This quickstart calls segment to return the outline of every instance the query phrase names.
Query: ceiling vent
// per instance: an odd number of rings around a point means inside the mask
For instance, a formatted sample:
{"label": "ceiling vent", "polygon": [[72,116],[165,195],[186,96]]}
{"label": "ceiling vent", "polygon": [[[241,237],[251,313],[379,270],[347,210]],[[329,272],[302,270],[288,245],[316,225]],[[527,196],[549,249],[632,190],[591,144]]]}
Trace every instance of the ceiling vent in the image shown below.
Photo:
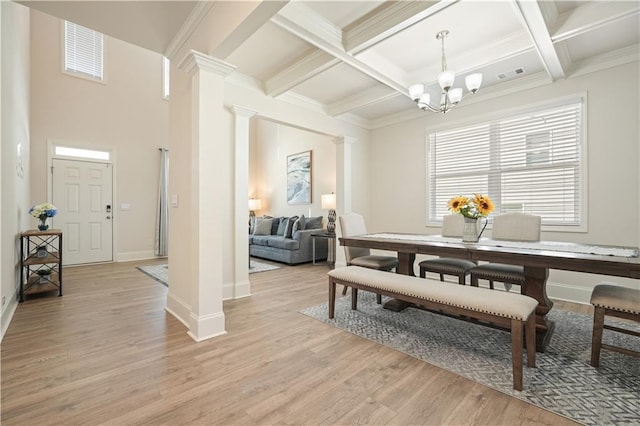
{"label": "ceiling vent", "polygon": [[526,73],[526,70],[522,67],[520,67],[513,70],[503,73],[498,74],[497,77],[500,80],[510,79],[511,78],[522,75],[522,74]]}

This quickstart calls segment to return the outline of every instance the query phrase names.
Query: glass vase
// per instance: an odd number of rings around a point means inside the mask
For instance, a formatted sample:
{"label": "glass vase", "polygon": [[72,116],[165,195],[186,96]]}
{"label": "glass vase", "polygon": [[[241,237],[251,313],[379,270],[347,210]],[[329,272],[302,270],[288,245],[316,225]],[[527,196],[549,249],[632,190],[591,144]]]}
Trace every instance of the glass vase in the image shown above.
{"label": "glass vase", "polygon": [[49,226],[47,223],[47,219],[46,217],[44,218],[39,218],[38,221],[38,228],[40,231],[44,231],[48,230]]}

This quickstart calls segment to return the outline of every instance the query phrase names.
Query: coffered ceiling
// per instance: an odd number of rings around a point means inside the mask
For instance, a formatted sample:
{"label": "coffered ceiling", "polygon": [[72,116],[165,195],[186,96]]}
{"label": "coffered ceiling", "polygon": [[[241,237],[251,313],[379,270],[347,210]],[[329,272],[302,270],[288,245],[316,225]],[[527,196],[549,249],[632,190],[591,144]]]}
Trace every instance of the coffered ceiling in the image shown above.
{"label": "coffered ceiling", "polygon": [[[435,35],[440,30],[450,30],[445,46],[448,68],[457,72],[454,87],[462,87],[465,94],[461,105],[522,88],[545,84],[615,65],[638,60],[640,36],[640,1],[547,1],[519,0],[485,1],[469,0],[413,1],[298,1],[266,2],[235,29],[225,41],[205,52],[237,67],[231,78],[255,84],[268,95],[323,111],[327,114],[349,120],[370,128],[405,117],[424,114],[408,96],[408,87],[415,83],[424,83],[434,100],[440,99],[437,77],[441,69],[441,46]],[[191,31],[203,15],[216,14],[223,2],[163,1],[114,2],[76,1],[26,2],[21,3],[166,55],[180,36]],[[476,71],[483,74],[482,86],[476,95],[467,95],[463,77]]]}

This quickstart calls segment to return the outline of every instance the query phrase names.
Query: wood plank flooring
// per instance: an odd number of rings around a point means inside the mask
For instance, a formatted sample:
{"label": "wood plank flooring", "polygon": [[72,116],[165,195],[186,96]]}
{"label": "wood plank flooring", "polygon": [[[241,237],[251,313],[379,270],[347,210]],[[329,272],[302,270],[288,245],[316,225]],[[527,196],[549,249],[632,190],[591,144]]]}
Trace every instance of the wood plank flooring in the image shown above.
{"label": "wood plank flooring", "polygon": [[[329,326],[298,313],[299,309],[327,300],[326,266],[299,265],[250,275],[253,295],[245,299],[223,302],[228,334],[198,344],[188,337],[184,326],[164,310],[167,288],[136,269],[139,265],[165,263],[157,260],[65,268],[64,295],[28,299],[18,307],[1,346],[1,420],[3,425],[139,424],[248,425],[342,424],[553,425],[575,424],[569,420],[403,354]],[[560,302],[562,308],[589,309]]]}

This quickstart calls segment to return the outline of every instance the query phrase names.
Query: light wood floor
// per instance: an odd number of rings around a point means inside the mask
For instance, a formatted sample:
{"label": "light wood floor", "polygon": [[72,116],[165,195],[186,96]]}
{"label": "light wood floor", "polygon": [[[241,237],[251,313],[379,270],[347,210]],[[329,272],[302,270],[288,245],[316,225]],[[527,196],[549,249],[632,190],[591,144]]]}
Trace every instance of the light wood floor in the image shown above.
{"label": "light wood floor", "polygon": [[327,300],[326,266],[303,265],[250,275],[253,297],[224,303],[228,334],[198,344],[188,337],[184,326],[164,310],[167,289],[135,268],[139,265],[164,262],[149,261],[65,268],[64,296],[30,299],[19,305],[1,346],[1,420],[3,425],[186,424],[210,425],[335,424],[559,425],[574,424],[566,419],[416,359],[332,327],[298,313],[299,309]]}

